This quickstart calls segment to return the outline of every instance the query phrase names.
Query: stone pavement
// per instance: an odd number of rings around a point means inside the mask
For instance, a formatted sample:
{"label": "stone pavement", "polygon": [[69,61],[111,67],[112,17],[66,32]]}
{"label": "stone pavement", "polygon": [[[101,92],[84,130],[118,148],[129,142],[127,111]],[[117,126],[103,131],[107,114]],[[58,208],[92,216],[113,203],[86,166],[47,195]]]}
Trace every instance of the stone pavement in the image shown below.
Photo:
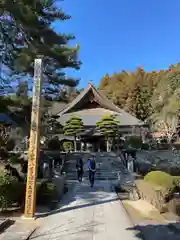
{"label": "stone pavement", "polygon": [[29,239],[29,237],[35,230],[37,226],[36,222],[33,220],[25,220],[21,218],[20,219],[16,219],[15,223],[14,223],[6,229],[0,235],[0,240],[24,240]]}
{"label": "stone pavement", "polygon": [[90,240],[110,240],[108,239],[117,240],[122,239],[131,240],[140,239],[136,237],[136,230],[127,230],[133,227],[121,203],[118,199],[116,193],[112,192],[111,187],[110,181],[96,181],[94,188],[91,188],[87,180],[83,181],[85,182],[80,183],[74,182],[70,182],[73,186],[71,191],[67,193],[58,208],[50,213],[44,220],[42,218],[41,226],[33,235],[30,239],[33,240],[79,240],[83,239]]}

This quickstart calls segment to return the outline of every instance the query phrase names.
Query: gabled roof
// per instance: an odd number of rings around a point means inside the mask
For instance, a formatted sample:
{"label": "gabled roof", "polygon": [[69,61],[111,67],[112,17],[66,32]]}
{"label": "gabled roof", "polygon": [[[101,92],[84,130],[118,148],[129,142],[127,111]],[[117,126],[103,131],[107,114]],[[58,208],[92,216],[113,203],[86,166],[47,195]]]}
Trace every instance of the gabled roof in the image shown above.
{"label": "gabled roof", "polygon": [[[144,122],[141,121],[135,117],[128,113],[118,107],[112,102],[103,94],[99,91],[91,84],[89,84],[87,89],[84,89],[76,98],[57,114],[60,117],[59,120],[62,125],[72,116],[75,115],[80,117],[83,121],[85,126],[95,126],[97,121],[98,120],[104,115],[111,114],[116,115],[117,120],[119,120],[121,126],[131,126],[144,125]],[[88,98],[90,92],[92,92],[94,99],[94,101],[98,103],[100,107],[93,109],[84,109],[80,107],[81,108],[75,108],[81,104],[84,100]]]}
{"label": "gabled roof", "polygon": [[102,107],[109,110],[114,111],[118,113],[122,112],[121,111],[118,107],[111,102],[108,98],[100,93],[92,84],[88,84],[88,88],[84,89],[70,104],[68,104],[66,108],[65,108],[59,113],[60,115],[65,114],[67,113],[77,105],[82,99],[86,97],[87,93],[88,94],[91,90],[93,94],[95,99],[94,100]]}

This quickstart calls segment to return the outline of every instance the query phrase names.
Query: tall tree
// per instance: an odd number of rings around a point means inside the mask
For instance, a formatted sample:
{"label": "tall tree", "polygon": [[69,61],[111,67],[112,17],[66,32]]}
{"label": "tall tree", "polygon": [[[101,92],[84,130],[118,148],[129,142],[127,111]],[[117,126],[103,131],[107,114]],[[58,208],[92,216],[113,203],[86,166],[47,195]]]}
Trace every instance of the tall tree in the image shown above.
{"label": "tall tree", "polygon": [[43,60],[44,64],[43,69],[45,94],[57,94],[61,89],[60,87],[62,84],[74,86],[78,83],[73,79],[66,77],[63,71],[64,68],[72,68],[79,69],[80,63],[77,59],[78,46],[72,47],[68,47],[68,42],[74,39],[73,35],[62,34],[58,33],[52,28],[52,24],[56,21],[62,21],[70,19],[70,16],[65,14],[60,8],[56,0],[50,0],[44,1],[38,0],[34,1],[24,0],[15,1],[5,0],[0,2],[1,16],[0,21],[1,35],[1,40],[2,44],[1,49],[3,56],[1,59],[1,63],[14,73],[23,73],[33,75],[34,60],[39,54],[44,56]]}

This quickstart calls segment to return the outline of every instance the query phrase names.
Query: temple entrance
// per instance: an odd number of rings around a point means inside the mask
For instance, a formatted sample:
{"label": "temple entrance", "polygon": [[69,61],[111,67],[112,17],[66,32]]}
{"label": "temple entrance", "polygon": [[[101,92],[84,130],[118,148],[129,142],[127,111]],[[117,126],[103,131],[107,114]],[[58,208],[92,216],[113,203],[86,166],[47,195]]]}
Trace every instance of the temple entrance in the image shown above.
{"label": "temple entrance", "polygon": [[98,136],[82,136],[84,137],[80,140],[84,143],[84,148],[86,152],[86,150],[89,151],[87,150],[94,152],[102,151],[106,151],[106,143],[104,139],[104,137]]}

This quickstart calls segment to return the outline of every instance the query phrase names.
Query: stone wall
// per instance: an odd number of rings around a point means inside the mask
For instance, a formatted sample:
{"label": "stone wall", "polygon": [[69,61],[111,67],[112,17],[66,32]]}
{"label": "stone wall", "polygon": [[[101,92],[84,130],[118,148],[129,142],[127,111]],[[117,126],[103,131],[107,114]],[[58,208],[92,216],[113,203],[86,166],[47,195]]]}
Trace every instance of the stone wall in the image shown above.
{"label": "stone wall", "polygon": [[154,170],[159,170],[164,171],[172,175],[180,175],[180,154],[175,154],[170,150],[158,150],[154,151],[138,151],[137,154],[137,161],[139,172],[143,174],[143,172],[145,173]]}

